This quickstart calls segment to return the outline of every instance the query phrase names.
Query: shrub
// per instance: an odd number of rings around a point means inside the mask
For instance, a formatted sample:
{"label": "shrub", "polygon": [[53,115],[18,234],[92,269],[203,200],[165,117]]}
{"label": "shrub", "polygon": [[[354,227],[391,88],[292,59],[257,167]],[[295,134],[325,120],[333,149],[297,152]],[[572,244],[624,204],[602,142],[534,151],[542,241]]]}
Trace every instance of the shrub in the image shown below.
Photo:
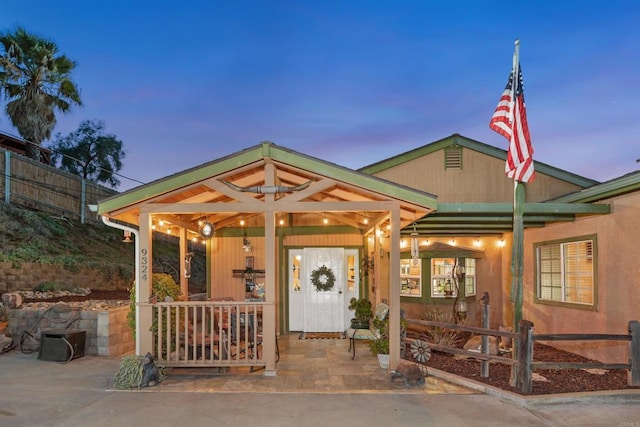
{"label": "shrub", "polygon": [[[442,327],[430,326],[420,335],[427,341],[439,345],[452,347],[456,346],[461,337],[461,333],[462,332]],[[427,308],[423,317],[424,320],[441,323],[458,324],[462,324],[466,321],[460,321],[451,313],[447,312],[443,312],[437,307],[433,308]]]}
{"label": "shrub", "polygon": [[[373,327],[379,331],[379,338],[373,340],[369,342],[369,346],[371,351],[373,355],[382,354],[389,354],[389,317],[388,314],[384,321],[374,316],[373,323]],[[406,331],[407,323],[406,318],[401,318],[401,335]]]}
{"label": "shrub", "polygon": [[[129,355],[123,357],[121,360],[118,372],[116,374],[114,381],[114,386],[120,390],[127,390],[135,388],[141,388],[143,379],[143,362],[144,356]],[[162,367],[158,367],[159,377],[159,382],[162,382],[167,378],[163,371]]]}
{"label": "shrub", "polygon": [[[177,285],[171,275],[159,273],[154,273],[152,276],[152,297],[156,297],[158,301],[163,301],[168,297],[174,300],[178,300],[181,294],[181,290],[179,285]],[[130,310],[127,317],[129,325],[134,335],[136,334],[136,321],[135,317],[136,307],[136,287],[134,282],[130,290]],[[151,330],[157,330],[157,321],[155,318]]]}
{"label": "shrub", "polygon": [[33,289],[36,292],[54,292],[65,289],[65,285],[55,282],[46,282],[40,284]]}

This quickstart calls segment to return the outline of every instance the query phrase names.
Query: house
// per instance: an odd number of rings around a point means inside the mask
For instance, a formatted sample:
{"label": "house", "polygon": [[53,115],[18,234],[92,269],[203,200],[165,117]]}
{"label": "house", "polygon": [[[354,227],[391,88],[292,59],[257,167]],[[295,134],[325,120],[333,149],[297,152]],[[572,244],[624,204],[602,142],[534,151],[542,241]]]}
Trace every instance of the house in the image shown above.
{"label": "house", "polygon": [[[523,318],[533,322],[535,334],[597,333],[606,334],[627,334],[629,320],[637,320],[636,308],[640,303],[640,282],[634,274],[640,250],[637,243],[640,233],[640,171],[601,184],[539,162],[535,162],[536,179],[526,186],[524,222]],[[488,291],[491,298],[491,327],[513,324],[513,306],[511,302],[511,261],[513,182],[503,174],[506,151],[457,135],[446,138],[364,168],[360,171],[438,195],[438,210],[415,222],[422,244],[428,240],[439,247],[430,252],[428,245],[421,245],[422,271],[422,296],[403,295],[400,301],[412,318],[420,317],[426,304],[452,305],[451,298],[443,297],[436,287],[444,279],[431,276],[449,257],[449,273],[456,258],[475,258],[471,277],[465,277],[466,288],[461,291],[467,298],[470,322],[479,326],[479,296]],[[549,344],[607,363],[626,363],[627,342],[621,341],[576,342],[557,342]],[[403,230],[403,238],[409,239],[412,227]],[[455,247],[441,246],[455,241]]]}
{"label": "house", "polygon": [[[27,146],[29,143],[28,141],[18,137],[13,136],[4,132],[0,131],[0,148],[3,148],[15,153],[25,156],[27,156]],[[40,156],[39,162],[46,164],[50,164],[51,158],[51,150],[44,147],[39,146]]]}
{"label": "house", "polygon": [[[390,367],[395,367],[399,360],[400,307],[411,317],[420,317],[426,306],[438,306],[462,315],[463,304],[470,322],[477,322],[480,296],[490,294],[492,326],[511,324],[510,277],[513,198],[513,182],[503,174],[506,151],[457,135],[452,136],[355,171],[268,142],[139,187],[99,202],[98,212],[109,225],[133,232],[136,236],[137,354],[165,348],[166,364],[195,365],[197,351],[187,352],[187,322],[200,320],[199,344],[208,356],[208,366],[231,366],[238,364],[265,366],[265,375],[276,375],[277,334],[293,331],[344,331],[352,314],[347,308],[350,297],[367,297],[374,303],[388,302],[390,309]],[[637,191],[640,175],[604,184],[537,162],[535,182],[527,185],[524,212],[524,318],[533,321],[537,332],[582,331],[586,323],[598,330],[590,332],[621,333],[639,300],[632,286],[625,286],[627,303],[617,287],[609,287],[603,282],[633,283],[632,262],[617,271],[609,271],[608,264],[620,251],[611,248],[622,244],[626,254],[634,256],[634,228],[612,226],[619,220],[638,225],[631,212],[640,201]],[[179,235],[181,259],[195,241],[206,243],[208,275],[207,301],[157,303],[149,298],[153,230]],[[221,328],[225,313],[235,313],[236,333],[243,314],[261,317],[263,356],[241,359],[223,350],[233,330]],[[154,320],[166,318],[185,332],[155,339],[149,330]],[[601,359],[613,354],[608,345],[575,350]],[[549,266],[571,264],[562,254],[567,246],[578,269],[561,274]],[[181,273],[182,294],[187,295],[188,279]],[[264,288],[264,297],[255,302],[253,290]],[[258,342],[254,332],[245,342]],[[609,246],[602,240],[615,238]]]}

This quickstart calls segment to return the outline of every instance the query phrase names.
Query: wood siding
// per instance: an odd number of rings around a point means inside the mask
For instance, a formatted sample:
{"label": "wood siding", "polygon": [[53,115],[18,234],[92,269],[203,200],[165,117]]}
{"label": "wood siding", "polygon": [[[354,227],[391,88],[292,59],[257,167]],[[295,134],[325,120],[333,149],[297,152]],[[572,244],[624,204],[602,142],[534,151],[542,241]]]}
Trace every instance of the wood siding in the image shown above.
{"label": "wood siding", "polygon": [[[265,270],[265,256],[264,237],[250,237],[253,252],[247,253],[242,250],[242,237],[211,238],[211,268],[212,298],[216,299],[225,298],[232,298],[236,301],[243,301],[245,297],[244,279],[233,275],[233,270],[244,270],[247,256],[252,256],[254,260],[254,270]],[[286,236],[283,241],[285,247],[357,247],[363,245],[363,237],[357,234],[341,235],[328,235],[310,235]],[[258,277],[254,280],[258,283],[264,282],[264,278]],[[277,282],[285,286],[278,276]],[[278,265],[282,265],[279,260]]]}
{"label": "wood siding", "polygon": [[[462,152],[462,169],[445,169],[444,149],[380,172],[376,176],[436,195],[439,203],[479,203],[512,202],[513,198],[513,181],[504,174],[504,161],[463,147]],[[538,202],[569,193],[581,189],[577,186],[555,178],[537,172],[535,181],[527,185],[526,202]]]}

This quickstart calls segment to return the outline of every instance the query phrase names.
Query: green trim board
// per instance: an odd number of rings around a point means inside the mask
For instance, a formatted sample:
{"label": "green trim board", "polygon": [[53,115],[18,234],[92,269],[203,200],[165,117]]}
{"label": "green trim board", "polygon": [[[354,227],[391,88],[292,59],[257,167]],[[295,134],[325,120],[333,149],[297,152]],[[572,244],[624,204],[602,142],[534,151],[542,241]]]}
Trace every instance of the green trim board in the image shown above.
{"label": "green trim board", "polygon": [[551,200],[548,202],[559,203],[584,203],[595,202],[617,196],[640,190],[640,171],[636,171],[615,179],[566,195]]}
{"label": "green trim board", "polygon": [[[422,236],[450,235],[471,236],[508,233],[512,232],[513,216],[513,203],[444,203],[438,205],[438,210],[416,221],[415,226],[416,231]],[[603,215],[611,212],[611,207],[606,204],[574,203],[524,203],[524,228],[540,228],[550,223],[574,221],[578,217],[584,215]],[[401,236],[407,238],[413,230],[413,224],[401,230]]]}

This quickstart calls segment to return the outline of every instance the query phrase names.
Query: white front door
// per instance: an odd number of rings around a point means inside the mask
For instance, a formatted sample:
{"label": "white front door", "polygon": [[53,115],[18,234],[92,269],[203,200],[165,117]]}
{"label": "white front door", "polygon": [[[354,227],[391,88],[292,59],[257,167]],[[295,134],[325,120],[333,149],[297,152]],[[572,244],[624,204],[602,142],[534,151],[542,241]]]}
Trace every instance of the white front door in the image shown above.
{"label": "white front door", "polygon": [[[304,332],[341,332],[345,331],[344,310],[344,293],[346,285],[343,248],[305,248],[303,251],[302,276],[304,300]],[[312,278],[316,272],[328,269],[334,285],[328,290],[319,290],[314,284]],[[328,275],[322,275],[319,279],[321,283],[326,283]]]}

